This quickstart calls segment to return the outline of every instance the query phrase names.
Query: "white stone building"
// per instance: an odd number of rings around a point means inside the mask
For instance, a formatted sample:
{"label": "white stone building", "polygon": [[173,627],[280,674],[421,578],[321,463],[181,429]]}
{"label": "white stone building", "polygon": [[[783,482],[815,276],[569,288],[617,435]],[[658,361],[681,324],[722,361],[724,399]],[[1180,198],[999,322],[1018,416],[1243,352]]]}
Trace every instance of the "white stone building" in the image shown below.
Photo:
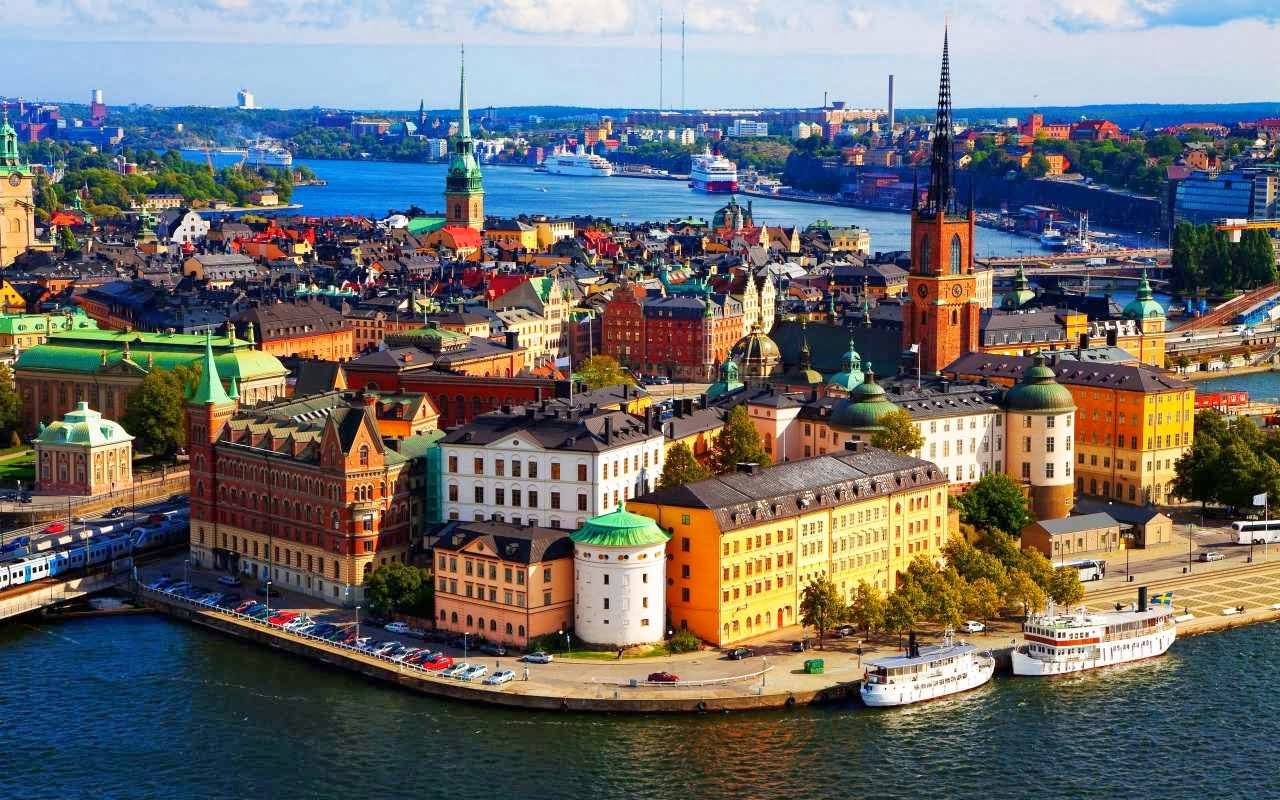
{"label": "white stone building", "polygon": [[616,511],[591,519],[571,536],[574,543],[574,631],[579,638],[594,645],[618,648],[653,643],[662,639],[666,621],[665,603],[666,545],[670,537],[651,518],[627,512],[620,506]]}

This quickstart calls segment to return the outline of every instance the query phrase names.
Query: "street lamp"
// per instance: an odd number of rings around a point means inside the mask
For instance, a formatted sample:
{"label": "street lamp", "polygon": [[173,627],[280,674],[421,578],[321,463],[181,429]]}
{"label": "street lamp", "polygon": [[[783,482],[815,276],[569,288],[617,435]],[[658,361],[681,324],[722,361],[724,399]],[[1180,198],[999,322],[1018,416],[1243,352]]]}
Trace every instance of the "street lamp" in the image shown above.
{"label": "street lamp", "polygon": [[468,638],[470,634],[467,631],[462,634],[463,641],[464,657],[464,662],[467,658],[468,650]]}
{"label": "street lamp", "polygon": [[1194,539],[1195,525],[1193,524],[1188,526],[1188,559],[1187,572],[1191,574],[1192,568],[1192,551]]}
{"label": "street lamp", "polygon": [[564,636],[566,643],[566,652],[571,652],[571,647],[570,634],[561,628],[558,632],[558,635]]}
{"label": "street lamp", "polygon": [[269,578],[266,582],[266,604],[267,616],[269,619],[271,615],[270,610],[270,598],[272,586],[272,582]]}
{"label": "street lamp", "polygon": [[359,630],[360,622],[359,615],[361,608],[358,604],[355,608],[355,629],[356,639],[359,640]]}
{"label": "street lamp", "polygon": [[189,575],[190,559],[186,559],[184,562],[184,583],[189,583]]}

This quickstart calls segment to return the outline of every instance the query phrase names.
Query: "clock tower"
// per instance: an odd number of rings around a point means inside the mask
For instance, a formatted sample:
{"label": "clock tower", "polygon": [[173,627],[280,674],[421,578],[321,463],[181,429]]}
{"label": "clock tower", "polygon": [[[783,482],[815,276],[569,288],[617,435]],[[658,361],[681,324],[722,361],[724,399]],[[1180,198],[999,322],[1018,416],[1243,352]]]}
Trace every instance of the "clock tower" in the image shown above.
{"label": "clock tower", "polygon": [[924,204],[920,205],[918,194],[914,196],[911,223],[911,266],[908,278],[908,298],[902,309],[903,350],[917,348],[919,368],[923,374],[930,375],[946,367],[962,355],[979,349],[980,306],[974,272],[973,250],[975,215],[971,198],[966,210],[960,212],[955,202],[952,178],[952,129],[948,37],[944,31],[940,87],[930,169],[930,183]]}
{"label": "clock tower", "polygon": [[479,231],[484,227],[484,192],[481,172],[474,154],[474,142],[471,136],[465,78],[465,62],[463,57],[460,73],[459,127],[447,176],[444,197],[446,209],[446,224],[469,227]]}
{"label": "clock tower", "polygon": [[0,117],[0,267],[8,266],[34,243],[35,224],[33,194],[34,173],[29,165],[23,164],[19,154],[17,132],[9,122],[7,106]]}

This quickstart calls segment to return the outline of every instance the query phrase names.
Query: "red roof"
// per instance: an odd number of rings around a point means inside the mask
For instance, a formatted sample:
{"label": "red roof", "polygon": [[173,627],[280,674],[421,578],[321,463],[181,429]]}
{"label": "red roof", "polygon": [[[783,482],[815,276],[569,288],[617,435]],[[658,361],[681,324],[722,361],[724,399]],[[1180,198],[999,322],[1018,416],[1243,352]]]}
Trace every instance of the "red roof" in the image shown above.
{"label": "red roof", "polygon": [[49,225],[54,226],[73,226],[83,224],[83,220],[78,214],[71,212],[59,210],[54,212],[50,218]]}
{"label": "red roof", "polygon": [[447,235],[453,244],[453,249],[472,248],[482,248],[483,242],[481,232],[467,226],[457,225],[447,225],[439,229],[440,233]]}
{"label": "red roof", "polygon": [[530,279],[528,275],[518,274],[495,274],[489,279],[486,294],[487,299],[491,301],[496,299]]}

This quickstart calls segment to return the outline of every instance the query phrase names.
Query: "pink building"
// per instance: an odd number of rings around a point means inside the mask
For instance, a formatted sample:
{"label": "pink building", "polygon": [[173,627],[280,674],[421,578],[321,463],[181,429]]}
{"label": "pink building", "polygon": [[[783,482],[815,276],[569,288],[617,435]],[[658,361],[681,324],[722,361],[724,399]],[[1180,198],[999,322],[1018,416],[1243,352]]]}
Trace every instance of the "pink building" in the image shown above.
{"label": "pink building", "polygon": [[74,410],[38,433],[32,441],[36,451],[36,489],[42,493],[90,496],[128,486],[133,480],[131,465],[133,437],[121,426],[89,408],[87,402],[81,401]]}

